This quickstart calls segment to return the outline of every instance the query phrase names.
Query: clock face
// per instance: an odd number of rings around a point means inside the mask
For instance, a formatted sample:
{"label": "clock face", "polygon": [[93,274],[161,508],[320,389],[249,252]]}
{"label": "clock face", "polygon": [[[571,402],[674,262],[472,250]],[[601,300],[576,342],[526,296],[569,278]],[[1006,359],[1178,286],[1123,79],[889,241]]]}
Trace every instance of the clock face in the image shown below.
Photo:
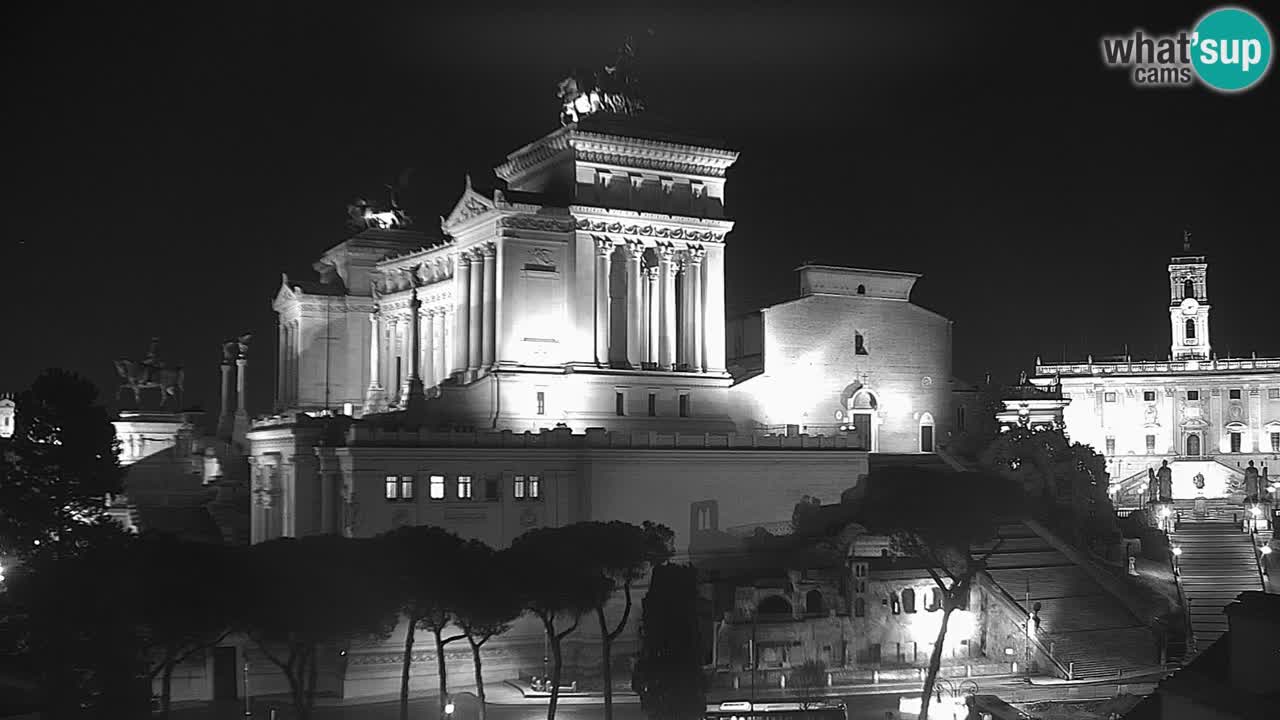
{"label": "clock face", "polygon": [[1193,298],[1185,298],[1181,304],[1181,309],[1184,315],[1194,315],[1198,310],[1198,302]]}

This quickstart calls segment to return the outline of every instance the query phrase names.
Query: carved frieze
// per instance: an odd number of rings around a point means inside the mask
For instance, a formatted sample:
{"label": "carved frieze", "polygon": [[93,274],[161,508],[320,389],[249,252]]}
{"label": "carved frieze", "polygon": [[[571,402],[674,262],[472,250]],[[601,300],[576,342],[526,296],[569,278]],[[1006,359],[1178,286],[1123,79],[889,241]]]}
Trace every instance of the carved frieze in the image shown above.
{"label": "carved frieze", "polygon": [[683,228],[673,228],[662,226],[631,224],[624,224],[617,222],[607,222],[581,218],[576,221],[576,229],[591,232],[621,234],[678,240],[712,242],[722,242],[725,234],[709,231],[701,231]]}
{"label": "carved frieze", "polygon": [[499,225],[505,228],[522,229],[549,232],[571,232],[577,226],[572,218],[558,218],[523,215],[510,215],[501,218]]}

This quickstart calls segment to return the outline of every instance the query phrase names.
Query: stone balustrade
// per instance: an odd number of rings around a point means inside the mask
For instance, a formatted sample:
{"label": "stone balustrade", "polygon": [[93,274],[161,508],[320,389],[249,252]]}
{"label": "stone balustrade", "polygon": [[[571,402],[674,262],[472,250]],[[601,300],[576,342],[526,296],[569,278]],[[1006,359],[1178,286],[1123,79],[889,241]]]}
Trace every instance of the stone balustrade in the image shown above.
{"label": "stone balustrade", "polygon": [[1179,374],[1197,372],[1280,370],[1280,358],[1248,358],[1242,359],[1180,360],[1176,361],[1115,361],[1053,364],[1038,364],[1035,369],[1036,376],[1117,375]]}

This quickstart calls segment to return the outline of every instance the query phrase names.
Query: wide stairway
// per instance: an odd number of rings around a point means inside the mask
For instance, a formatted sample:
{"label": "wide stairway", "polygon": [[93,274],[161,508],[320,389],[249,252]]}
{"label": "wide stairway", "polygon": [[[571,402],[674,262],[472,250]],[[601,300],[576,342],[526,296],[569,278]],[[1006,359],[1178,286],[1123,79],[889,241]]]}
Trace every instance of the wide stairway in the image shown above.
{"label": "wide stairway", "polygon": [[1239,522],[1239,516],[1242,511],[1242,506],[1240,502],[1234,502],[1228,498],[1205,498],[1198,507],[1195,499],[1173,499],[1175,513],[1183,523],[1191,522],[1218,521]]}
{"label": "wide stairway", "polygon": [[1190,614],[1197,651],[1202,651],[1227,631],[1228,623],[1222,609],[1235,600],[1241,592],[1248,590],[1264,590],[1259,570],[1257,553],[1250,535],[1242,531],[1240,525],[1230,519],[1189,522],[1185,519],[1171,537],[1173,545],[1181,548],[1178,564],[1181,583],[1190,607]]}
{"label": "wide stairway", "polygon": [[1051,644],[1054,657],[1065,668],[1071,668],[1076,679],[1114,677],[1119,672],[1150,666],[1156,662],[1157,647],[1154,635],[1116,598],[1091,577],[1088,572],[1023,523],[1011,523],[1000,527],[1001,546],[988,560],[988,574],[1025,610],[1030,611],[1036,602],[1040,603],[1041,628],[1046,645]]}

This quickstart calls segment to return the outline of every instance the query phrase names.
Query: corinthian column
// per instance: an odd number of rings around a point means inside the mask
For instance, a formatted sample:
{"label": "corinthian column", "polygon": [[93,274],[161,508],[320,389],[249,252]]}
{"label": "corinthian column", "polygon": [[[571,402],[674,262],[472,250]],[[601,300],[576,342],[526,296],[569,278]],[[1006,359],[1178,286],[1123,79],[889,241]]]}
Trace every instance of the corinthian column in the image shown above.
{"label": "corinthian column", "polygon": [[643,359],[641,349],[644,327],[641,282],[642,284],[641,263],[645,246],[638,240],[627,241],[627,361],[632,368],[639,368]]}
{"label": "corinthian column", "polygon": [[610,258],[614,247],[612,241],[605,237],[596,236],[594,239],[596,247],[595,288],[595,353],[597,366],[606,367],[609,363],[609,310],[609,301]]}
{"label": "corinthian column", "polygon": [[700,247],[691,247],[688,251],[689,268],[686,275],[691,320],[690,327],[692,335],[692,357],[690,361],[690,369],[695,372],[705,372],[706,364],[704,348],[705,310],[702,289],[702,262],[706,251]]}
{"label": "corinthian column", "polygon": [[409,346],[404,354],[408,356],[409,364],[407,377],[404,382],[401,397],[401,407],[411,411],[420,409],[425,398],[420,372],[421,348],[421,324],[420,320],[421,302],[414,287],[411,293],[409,308],[408,326],[406,332]]}
{"label": "corinthian column", "polygon": [[384,403],[384,390],[380,381],[380,347],[382,340],[382,333],[380,327],[380,311],[376,305],[370,316],[370,383],[367,390],[364,409],[364,413],[376,413],[382,410]]}
{"label": "corinthian column", "polygon": [[456,258],[456,270],[454,288],[455,311],[454,316],[454,331],[451,339],[453,348],[453,370],[460,372],[465,371],[468,365],[468,355],[469,339],[471,258],[468,254],[459,252]]}
{"label": "corinthian column", "polygon": [[424,389],[433,387],[438,383],[435,364],[434,351],[435,347],[434,326],[435,309],[423,311],[421,334],[422,339],[421,366],[422,381]]}
{"label": "corinthian column", "polygon": [[659,247],[660,289],[660,340],[659,367],[664,370],[669,370],[675,365],[675,291],[674,250],[670,245]]}
{"label": "corinthian column", "polygon": [[472,268],[469,297],[468,350],[466,367],[473,380],[481,366],[483,310],[483,292],[484,278],[482,267],[475,267],[482,263],[482,258],[478,252],[471,258]]}
{"label": "corinthian column", "polygon": [[490,370],[494,364],[496,340],[495,314],[496,310],[496,249],[494,243],[486,243],[482,250],[483,254],[483,303],[482,342],[481,362],[484,370]]}
{"label": "corinthian column", "polygon": [[445,308],[438,308],[431,316],[431,330],[433,338],[432,347],[433,355],[432,359],[433,367],[434,386],[438,386],[446,380],[448,375],[447,361],[447,317]]}
{"label": "corinthian column", "polygon": [[675,293],[678,319],[676,325],[677,332],[676,353],[676,369],[686,369],[691,365],[692,345],[690,314],[691,307],[689,293],[689,263],[685,252],[678,252],[675,258],[676,276],[677,276]]}
{"label": "corinthian column", "polygon": [[660,338],[660,319],[661,315],[660,294],[660,269],[656,264],[645,269],[646,297],[646,314],[647,350],[646,362],[655,365],[659,362]]}
{"label": "corinthian column", "polygon": [[715,244],[706,247],[706,256],[704,260],[704,340],[707,372],[718,373],[725,373],[725,314],[723,245]]}

